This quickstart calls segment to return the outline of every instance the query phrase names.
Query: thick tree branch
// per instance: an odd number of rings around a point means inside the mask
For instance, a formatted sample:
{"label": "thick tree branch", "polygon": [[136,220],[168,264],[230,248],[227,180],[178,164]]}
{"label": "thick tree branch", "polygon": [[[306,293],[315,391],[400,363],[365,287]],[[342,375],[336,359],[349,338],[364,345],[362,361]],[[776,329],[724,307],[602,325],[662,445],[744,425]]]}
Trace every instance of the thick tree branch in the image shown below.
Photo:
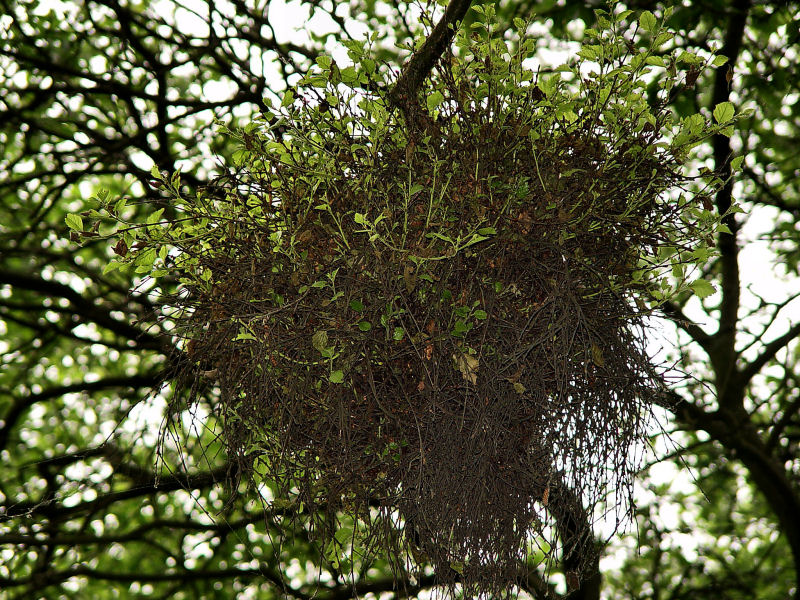
{"label": "thick tree branch", "polygon": [[61,504],[55,499],[45,500],[37,502],[22,502],[10,505],[0,517],[0,524],[21,516],[30,517],[40,515],[54,519],[73,518],[78,515],[103,509],[115,503],[128,499],[146,496],[156,493],[167,493],[180,490],[204,489],[225,481],[229,473],[228,466],[226,465],[212,471],[186,475],[171,475],[145,485],[136,485],[127,489],[98,495],[95,499],[68,506]]}
{"label": "thick tree branch", "polygon": [[[734,374],[736,367],[736,332],[741,291],[738,257],[739,250],[737,240],[738,224],[734,214],[727,214],[732,205],[733,181],[731,177],[730,161],[732,152],[729,137],[718,134],[712,140],[714,162],[725,183],[716,196],[717,209],[731,233],[719,233],[719,243],[722,296],[720,311],[719,329],[715,335],[714,347],[710,355],[715,371],[719,401],[729,400],[738,401],[740,394],[726,394],[725,390]],[[728,58],[728,63],[718,68],[715,74],[711,104],[711,109],[730,98],[730,81],[741,50],[751,0],[735,0],[731,7],[724,40],[720,53]]]}
{"label": "thick tree branch", "polygon": [[76,313],[116,334],[136,342],[140,348],[154,350],[167,354],[171,353],[172,349],[165,347],[165,340],[159,336],[149,334],[129,323],[115,319],[103,308],[68,286],[55,281],[49,281],[37,276],[8,270],[0,272],[0,283],[50,296],[65,298],[74,308]]}
{"label": "thick tree branch", "polygon": [[703,430],[720,443],[742,462],[747,469],[753,482],[761,492],[772,509],[780,526],[780,530],[786,537],[792,552],[796,572],[800,577],[800,521],[796,518],[800,513],[800,499],[794,486],[787,476],[782,464],[777,461],[745,415],[723,408],[714,412],[708,412],[691,403],[674,400],[671,409],[678,420],[690,430]]}
{"label": "thick tree branch", "polygon": [[471,0],[451,0],[447,7],[443,16],[421,47],[416,51],[405,65],[400,76],[388,96],[390,102],[397,108],[405,112],[411,106],[416,105],[417,100],[416,96],[425,79],[430,73],[436,62],[446,50],[454,37],[458,24],[464,17],[471,4]]}
{"label": "thick tree branch", "polygon": [[771,360],[775,357],[778,352],[793,340],[800,336],[800,323],[796,323],[784,334],[766,344],[759,355],[744,368],[741,372],[741,378],[743,383],[747,383]]}
{"label": "thick tree branch", "polygon": [[663,313],[682,329],[699,345],[709,354],[712,350],[713,337],[703,330],[699,325],[688,318],[680,307],[673,302],[666,302],[662,307]]}
{"label": "thick tree branch", "polygon": [[34,404],[72,393],[90,393],[112,389],[127,388],[139,389],[145,387],[151,387],[157,385],[160,380],[160,376],[156,374],[142,374],[131,376],[109,377],[93,382],[83,381],[75,384],[50,387],[38,393],[29,394],[15,399],[9,408],[2,416],[3,425],[0,429],[0,450],[6,447],[10,433],[24,412]]}

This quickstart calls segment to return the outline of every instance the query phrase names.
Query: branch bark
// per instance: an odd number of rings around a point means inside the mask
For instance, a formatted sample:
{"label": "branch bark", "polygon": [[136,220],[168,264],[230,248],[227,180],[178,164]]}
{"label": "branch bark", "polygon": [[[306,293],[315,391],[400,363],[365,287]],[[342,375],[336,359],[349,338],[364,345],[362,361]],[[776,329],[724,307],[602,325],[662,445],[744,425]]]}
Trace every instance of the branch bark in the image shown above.
{"label": "branch bark", "polygon": [[800,521],[796,518],[800,513],[800,498],[780,462],[776,459],[746,416],[740,417],[725,409],[710,413],[688,402],[676,402],[671,408],[680,422],[693,430],[703,430],[720,443],[745,465],[753,482],[764,496],[780,524],[780,530],[786,537],[792,552],[794,565],[798,578],[795,597],[800,597]]}
{"label": "branch bark", "polygon": [[417,106],[417,95],[422,84],[431,71],[436,62],[440,58],[451,42],[457,29],[457,25],[464,17],[471,4],[471,0],[452,0],[448,5],[442,18],[422,45],[412,56],[403,68],[400,76],[388,96],[392,105],[399,109],[407,116],[409,111]]}
{"label": "branch bark", "polygon": [[[733,399],[738,395],[729,395],[724,392],[735,375],[737,357],[735,348],[741,285],[738,262],[739,249],[737,239],[738,223],[733,213],[723,217],[723,222],[729,229],[731,233],[720,233],[718,239],[722,294],[719,328],[714,336],[713,349],[709,354],[715,371],[717,387],[721,403],[723,397]],[[752,0],[736,0],[731,7],[723,45],[720,53],[728,58],[728,63],[716,69],[710,109],[730,99],[730,81],[742,47],[745,27]],[[718,134],[712,139],[713,153],[716,168],[726,182],[716,196],[716,206],[720,215],[727,213],[732,205],[733,184],[730,163],[732,153],[729,137]]]}

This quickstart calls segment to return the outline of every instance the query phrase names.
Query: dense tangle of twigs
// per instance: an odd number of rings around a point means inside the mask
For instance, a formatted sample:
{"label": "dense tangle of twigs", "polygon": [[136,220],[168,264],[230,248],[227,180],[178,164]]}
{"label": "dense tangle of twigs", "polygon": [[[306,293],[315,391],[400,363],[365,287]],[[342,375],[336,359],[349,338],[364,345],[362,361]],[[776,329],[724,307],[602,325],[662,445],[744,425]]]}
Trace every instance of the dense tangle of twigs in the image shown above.
{"label": "dense tangle of twigs", "polygon": [[[642,345],[642,317],[632,273],[662,242],[663,225],[678,220],[678,208],[664,201],[663,191],[680,182],[678,165],[654,150],[655,128],[632,129],[612,140],[591,108],[569,127],[537,108],[542,96],[536,85],[515,109],[475,100],[454,83],[446,106],[435,120],[419,112],[418,131],[405,131],[399,118],[385,138],[353,152],[354,133],[330,126],[350,110],[345,105],[317,110],[310,129],[296,128],[291,144],[270,134],[246,137],[245,144],[259,161],[225,176],[204,192],[196,217],[212,217],[213,244],[183,246],[212,275],[206,284],[192,285],[179,301],[186,307],[179,329],[188,338],[186,366],[178,379],[194,390],[211,380],[228,450],[248,473],[275,481],[284,496],[332,518],[318,521],[322,538],[333,539],[325,524],[342,512],[362,519],[362,544],[385,549],[400,572],[429,560],[442,584],[460,584],[468,595],[506,594],[523,582],[539,543],[546,559],[557,551],[569,555],[578,571],[591,557],[591,515],[611,487],[625,505],[636,466],[630,452],[644,436],[648,411],[661,383]],[[284,156],[264,149],[269,141],[286,149]],[[216,217],[200,208],[213,203]]]}

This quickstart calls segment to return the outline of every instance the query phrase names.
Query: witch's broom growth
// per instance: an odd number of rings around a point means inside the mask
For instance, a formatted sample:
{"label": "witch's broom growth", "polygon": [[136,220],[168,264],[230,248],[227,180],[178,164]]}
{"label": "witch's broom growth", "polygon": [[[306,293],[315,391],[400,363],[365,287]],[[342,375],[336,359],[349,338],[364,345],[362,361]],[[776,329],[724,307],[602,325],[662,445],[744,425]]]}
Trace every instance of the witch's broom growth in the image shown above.
{"label": "witch's broom growth", "polygon": [[[706,260],[717,219],[703,207],[703,198],[719,181],[688,178],[683,167],[691,149],[712,134],[728,132],[733,115],[729,103],[716,108],[713,121],[698,114],[678,121],[665,105],[667,95],[684,81],[679,68],[698,70],[707,62],[686,53],[677,58],[656,53],[669,39],[647,12],[631,27],[622,16],[600,13],[575,64],[549,75],[537,75],[524,66],[535,45],[521,30],[513,48],[493,31],[491,9],[478,9],[478,28],[454,38],[450,24],[461,18],[468,3],[455,3],[394,84],[364,44],[348,44],[352,65],[341,66],[325,56],[273,114],[234,134],[242,142],[234,163],[207,188],[186,196],[176,178],[153,175],[171,191],[180,217],[122,229],[116,248],[121,263],[157,279],[178,276],[181,292],[168,300],[185,352],[174,379],[196,399],[211,396],[231,458],[252,476],[275,483],[284,507],[290,498],[314,515],[349,515],[359,521],[364,541],[379,542],[399,571],[430,561],[441,584],[461,584],[467,595],[510,592],[525,581],[535,539],[544,549],[540,559],[557,552],[575,576],[592,556],[591,515],[611,487],[625,512],[636,465],[631,456],[663,384],[643,348],[642,319],[663,300],[691,289],[710,294],[707,282],[686,282],[690,267]],[[320,527],[316,533],[345,551],[352,542]],[[661,76],[655,106],[645,96],[654,69]],[[634,45],[627,36],[638,27],[644,41]]]}

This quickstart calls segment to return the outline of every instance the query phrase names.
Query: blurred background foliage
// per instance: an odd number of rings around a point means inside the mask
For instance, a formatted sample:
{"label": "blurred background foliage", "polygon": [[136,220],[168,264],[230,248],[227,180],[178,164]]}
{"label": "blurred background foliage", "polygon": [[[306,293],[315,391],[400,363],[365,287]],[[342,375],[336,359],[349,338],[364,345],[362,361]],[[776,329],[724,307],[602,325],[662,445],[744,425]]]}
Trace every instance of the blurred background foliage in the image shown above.
{"label": "blurred background foliage", "polygon": [[[70,244],[64,215],[86,209],[90,197],[102,189],[128,197],[131,217],[144,213],[161,192],[150,185],[150,168],[182,171],[189,186],[207,182],[216,161],[230,159],[233,141],[213,133],[214,117],[234,127],[246,123],[299,78],[321,52],[336,52],[338,42],[375,30],[385,39],[377,58],[399,66],[407,53],[402,47],[433,6],[401,2],[257,1],[0,1],[0,461],[0,587],[9,598],[349,598],[366,594],[413,595],[436,588],[433,578],[395,583],[387,564],[378,560],[347,583],[348,557],[334,556],[303,538],[307,520],[300,507],[274,501],[268,482],[256,490],[225,485],[230,466],[217,446],[215,425],[200,405],[193,414],[167,415],[159,378],[180,355],[159,332],[170,325],[155,320],[146,283],[102,270],[114,254],[108,241]],[[636,527],[604,549],[601,589],[586,586],[570,597],[783,599],[800,596],[800,373],[799,358],[800,164],[800,3],[688,0],[676,5],[667,25],[678,32],[674,45],[701,52],[715,45],[732,63],[704,74],[673,97],[677,113],[709,110],[723,100],[754,111],[730,138],[716,138],[702,150],[698,164],[724,170],[731,153],[745,155],[743,170],[714,200],[722,213],[734,197],[746,211],[727,220],[732,233],[718,236],[719,258],[705,275],[720,291],[704,300],[688,299],[667,306],[659,326],[665,358],[692,375],[675,383],[673,402],[654,430],[651,464],[642,474]],[[532,30],[543,53],[571,50],[593,20],[594,2],[499,2],[498,17],[510,28],[513,17],[535,17]],[[564,594],[563,577],[555,570],[548,588],[523,590],[527,595]],[[661,14],[666,3],[637,0],[625,6]]]}

